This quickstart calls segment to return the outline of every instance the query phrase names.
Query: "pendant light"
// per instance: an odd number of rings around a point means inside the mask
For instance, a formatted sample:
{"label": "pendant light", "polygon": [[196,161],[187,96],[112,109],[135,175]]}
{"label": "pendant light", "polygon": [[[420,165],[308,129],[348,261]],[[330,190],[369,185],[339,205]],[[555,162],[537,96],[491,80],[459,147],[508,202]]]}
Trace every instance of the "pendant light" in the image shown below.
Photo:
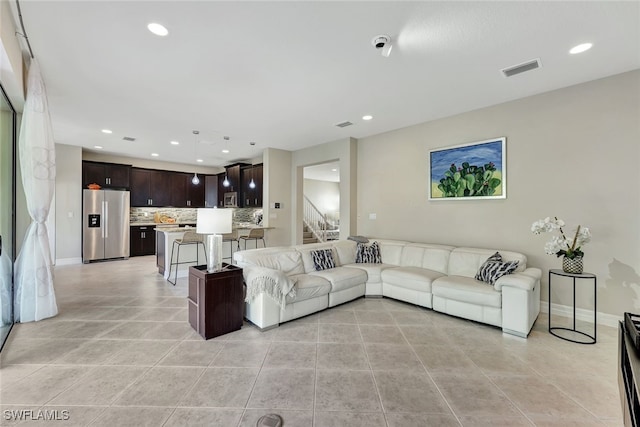
{"label": "pendant light", "polygon": [[[225,171],[225,177],[222,184],[223,184],[224,187],[229,187],[230,185],[230,180],[229,182],[226,172],[226,168]],[[227,140],[227,146],[228,144],[229,138],[228,136],[224,136],[223,138],[226,142]]]}
{"label": "pendant light", "polygon": [[254,167],[252,164],[251,171],[251,180],[249,184],[249,188],[251,189],[255,189],[256,185],[254,181],[253,175],[254,173]]}
{"label": "pendant light", "polygon": [[[197,136],[199,133],[198,129],[193,131],[194,137],[194,157],[195,157],[197,150]],[[199,185],[200,181],[199,176],[198,178],[197,173],[194,173],[194,175],[191,180],[192,184],[195,185]]]}

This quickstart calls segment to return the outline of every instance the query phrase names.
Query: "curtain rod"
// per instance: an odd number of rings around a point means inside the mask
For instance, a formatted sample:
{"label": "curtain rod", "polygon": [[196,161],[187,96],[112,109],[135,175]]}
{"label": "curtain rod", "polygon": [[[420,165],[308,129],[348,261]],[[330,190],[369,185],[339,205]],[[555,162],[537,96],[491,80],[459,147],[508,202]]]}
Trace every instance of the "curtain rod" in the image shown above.
{"label": "curtain rod", "polygon": [[16,0],[16,2],[18,14],[20,25],[22,29],[22,33],[17,32],[15,33],[21,36],[25,39],[30,55],[30,56],[33,60],[34,56],[34,55],[30,44],[28,36],[27,36],[23,21],[19,0]]}

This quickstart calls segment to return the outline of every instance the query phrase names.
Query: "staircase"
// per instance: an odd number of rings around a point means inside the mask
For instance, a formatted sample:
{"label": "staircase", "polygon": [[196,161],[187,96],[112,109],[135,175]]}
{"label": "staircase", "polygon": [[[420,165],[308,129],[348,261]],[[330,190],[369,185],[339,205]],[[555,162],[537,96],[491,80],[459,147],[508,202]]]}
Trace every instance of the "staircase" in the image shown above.
{"label": "staircase", "polygon": [[303,229],[303,244],[305,244],[318,243],[319,241],[312,231],[310,231],[308,227],[305,225]]}
{"label": "staircase", "polygon": [[322,242],[325,242],[325,234],[324,230],[329,226],[325,215],[319,211],[315,205],[304,195],[303,216],[303,244]]}

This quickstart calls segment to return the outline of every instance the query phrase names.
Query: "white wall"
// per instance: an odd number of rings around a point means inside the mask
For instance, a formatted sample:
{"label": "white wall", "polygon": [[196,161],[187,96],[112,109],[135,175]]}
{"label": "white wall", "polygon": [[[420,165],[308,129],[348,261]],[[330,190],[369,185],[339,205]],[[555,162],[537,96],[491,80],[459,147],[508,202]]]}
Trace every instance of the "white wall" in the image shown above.
{"label": "white wall", "polygon": [[[550,268],[561,268],[561,260],[545,254],[543,248],[550,235],[535,236],[529,231],[532,221],[549,216],[558,216],[574,227],[580,224],[591,228],[594,240],[583,248],[585,253],[585,270],[598,275],[598,311],[620,316],[626,311],[640,312],[640,168],[640,70],[631,72],[495,106],[358,140],[358,233],[362,235],[465,246],[488,247],[521,251],[528,256],[529,264],[543,269],[542,299],[548,301],[547,273]],[[500,137],[507,137],[507,198],[503,200],[455,201],[427,201],[429,149]],[[553,303],[571,305],[570,285],[554,283]],[[578,307],[593,308],[593,298],[584,286],[579,288]],[[377,220],[369,220],[368,213],[377,213]]]}
{"label": "white wall", "polygon": [[[289,151],[269,148],[264,151],[263,175],[263,224],[268,227],[274,227],[266,232],[266,238],[268,246],[286,246],[291,244],[291,235],[292,209],[291,199],[292,189],[291,181],[292,159],[292,153]],[[281,208],[275,209],[274,205],[276,202],[281,204]]]}
{"label": "white wall", "polygon": [[82,157],[82,151],[81,147],[60,144],[56,144],[56,174],[55,207],[55,223],[56,239],[55,244],[56,264],[80,263],[82,259],[82,169],[81,165]]}
{"label": "white wall", "polygon": [[311,179],[304,179],[304,195],[324,214],[331,220],[339,219],[340,199],[340,186],[338,182],[323,181]]}
{"label": "white wall", "polygon": [[335,161],[339,161],[340,179],[340,239],[346,239],[350,234],[355,234],[356,224],[357,200],[356,196],[358,163],[357,158],[357,142],[353,137],[326,143],[293,152],[291,169],[292,173],[291,179],[293,184],[291,195],[291,202],[295,209],[295,216],[292,225],[292,244],[301,244],[303,240],[303,169],[307,166]]}

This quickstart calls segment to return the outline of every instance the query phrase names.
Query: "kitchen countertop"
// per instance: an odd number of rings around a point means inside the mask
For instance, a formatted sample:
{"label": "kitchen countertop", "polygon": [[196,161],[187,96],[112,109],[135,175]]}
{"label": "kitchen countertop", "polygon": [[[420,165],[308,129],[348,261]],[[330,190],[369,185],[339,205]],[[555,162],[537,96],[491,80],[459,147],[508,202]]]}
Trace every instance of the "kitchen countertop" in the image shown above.
{"label": "kitchen countertop", "polygon": [[[173,224],[157,224],[160,225],[154,229],[157,231],[168,233],[181,232],[195,228],[196,227],[178,227]],[[254,224],[241,223],[233,224],[233,229],[239,230],[262,229],[268,230],[274,228],[272,227],[259,226]]]}
{"label": "kitchen countertop", "polygon": [[138,221],[134,222],[130,222],[130,226],[152,226],[163,227],[167,226],[169,227],[173,227],[181,225],[190,225],[195,226],[196,222],[195,221],[191,222],[187,222],[165,223],[157,223],[153,221]]}

